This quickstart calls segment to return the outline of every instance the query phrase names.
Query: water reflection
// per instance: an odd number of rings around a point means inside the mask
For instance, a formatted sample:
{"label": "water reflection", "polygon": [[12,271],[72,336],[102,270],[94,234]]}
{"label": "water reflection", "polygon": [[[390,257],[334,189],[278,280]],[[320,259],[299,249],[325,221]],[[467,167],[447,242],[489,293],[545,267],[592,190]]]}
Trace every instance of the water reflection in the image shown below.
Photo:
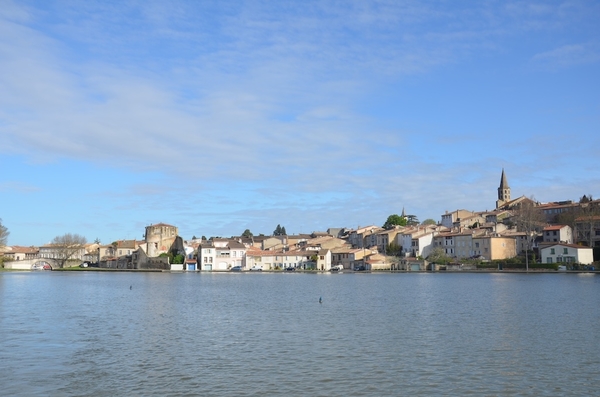
{"label": "water reflection", "polygon": [[554,394],[593,395],[600,353],[594,338],[599,321],[597,278],[566,275],[471,274],[344,274],[332,276],[298,274],[70,273],[0,273],[3,338],[0,347],[0,363],[10,374],[2,384],[7,395],[66,395],[89,396],[128,395],[308,395],[525,395]]}

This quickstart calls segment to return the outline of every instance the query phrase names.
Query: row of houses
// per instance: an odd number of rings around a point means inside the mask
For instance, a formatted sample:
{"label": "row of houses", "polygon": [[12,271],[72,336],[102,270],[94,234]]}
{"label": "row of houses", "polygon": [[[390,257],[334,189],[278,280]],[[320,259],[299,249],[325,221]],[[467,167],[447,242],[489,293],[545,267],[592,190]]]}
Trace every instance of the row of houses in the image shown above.
{"label": "row of houses", "polygon": [[[220,238],[185,241],[177,234],[177,227],[163,223],[148,226],[144,240],[120,240],[110,244],[88,244],[73,255],[72,259],[96,264],[100,267],[120,269],[152,269],[194,271],[228,271],[232,268],[274,270],[290,268],[312,269],[326,271],[336,267],[347,269],[364,266],[368,269],[390,269],[398,266],[398,258],[389,256],[386,251],[390,245],[397,245],[402,258],[425,259],[435,250],[440,250],[449,257],[458,259],[475,258],[486,261],[512,258],[527,248],[527,235],[499,224],[487,222],[475,227],[465,227],[457,217],[450,228],[443,225],[419,225],[386,229],[372,225],[355,229],[336,229],[337,236],[330,235],[330,231],[308,235]],[[534,241],[543,263],[573,262],[587,264],[593,262],[591,248],[573,244],[573,232],[568,225],[548,225]],[[29,247],[13,247],[4,254],[9,261],[30,260],[36,258],[55,258],[58,254],[57,248],[49,245],[37,248]],[[483,214],[467,214],[463,209],[454,213],[461,214],[469,219],[486,220]],[[175,264],[172,258],[180,254],[180,260]]]}
{"label": "row of houses", "polygon": [[[293,268],[324,270],[340,267],[350,270],[360,265],[371,269],[413,266],[416,260],[428,258],[433,252],[441,253],[457,262],[470,257],[485,261],[509,259],[529,250],[535,251],[544,263],[572,262],[588,264],[593,261],[592,247],[600,247],[600,201],[586,198],[579,203],[568,201],[542,204],[524,196],[512,200],[506,176],[503,169],[495,210],[477,212],[460,209],[444,213],[437,224],[400,226],[384,228],[373,225],[359,227],[355,229],[331,228],[324,232],[296,235],[219,238],[184,240],[180,237],[176,226],[160,223],[146,226],[143,240],[119,240],[109,244],[91,243],[70,254],[72,259],[96,264],[101,267],[123,269],[154,269],[196,271],[227,271],[234,268],[271,270]],[[41,247],[11,247],[4,253],[9,261],[32,260],[36,258],[56,258],[64,254],[59,247],[49,244]],[[519,208],[528,205],[533,207],[545,217],[544,226],[531,230],[519,230],[512,221]],[[572,226],[556,223],[560,220],[568,219],[568,214],[573,214]]]}

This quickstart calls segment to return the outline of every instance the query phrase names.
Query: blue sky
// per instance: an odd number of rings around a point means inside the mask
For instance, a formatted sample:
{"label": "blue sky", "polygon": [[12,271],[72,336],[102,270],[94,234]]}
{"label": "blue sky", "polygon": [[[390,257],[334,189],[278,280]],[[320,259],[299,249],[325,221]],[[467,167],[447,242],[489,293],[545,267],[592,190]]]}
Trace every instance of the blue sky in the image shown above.
{"label": "blue sky", "polygon": [[540,201],[576,200],[586,193],[600,198],[600,3],[593,1],[174,1],[3,1],[0,10],[0,217],[10,232],[9,245],[41,245],[64,233],[76,233],[108,243],[118,239],[141,239],[146,225],[162,222],[177,225],[183,238],[238,235],[248,228],[255,234],[270,234],[279,223],[291,234],[384,223],[388,215],[405,211],[420,218],[440,220],[446,209],[493,210],[502,167],[506,172],[513,196],[533,196]]}

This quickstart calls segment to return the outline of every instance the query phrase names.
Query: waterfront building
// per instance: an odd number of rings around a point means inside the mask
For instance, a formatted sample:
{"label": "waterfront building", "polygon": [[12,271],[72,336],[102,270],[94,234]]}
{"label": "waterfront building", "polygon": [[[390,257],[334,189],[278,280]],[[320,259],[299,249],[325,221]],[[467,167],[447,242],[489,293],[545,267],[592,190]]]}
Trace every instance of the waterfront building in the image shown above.
{"label": "waterfront building", "polygon": [[541,261],[548,264],[555,263],[563,264],[576,263],[586,265],[593,263],[593,249],[590,247],[585,247],[573,244],[557,243],[558,244],[549,245],[540,249]]}
{"label": "waterfront building", "polygon": [[197,262],[198,266],[193,270],[214,271],[227,271],[234,267],[244,267],[246,251],[252,249],[246,247],[243,243],[234,239],[225,239],[215,238],[202,243],[198,248]]}

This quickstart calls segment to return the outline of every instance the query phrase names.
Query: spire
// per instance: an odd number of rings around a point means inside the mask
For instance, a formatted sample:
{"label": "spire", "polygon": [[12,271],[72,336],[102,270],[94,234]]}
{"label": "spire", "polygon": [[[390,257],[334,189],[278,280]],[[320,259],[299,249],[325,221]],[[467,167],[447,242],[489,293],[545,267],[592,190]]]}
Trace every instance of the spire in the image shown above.
{"label": "spire", "polygon": [[500,185],[499,189],[507,189],[509,188],[507,180],[504,169],[503,167],[502,171]]}
{"label": "spire", "polygon": [[403,205],[402,214],[401,212],[401,217],[406,218],[405,214],[405,210]]}
{"label": "spire", "polygon": [[503,205],[511,200],[510,197],[510,188],[508,184],[506,176],[503,167],[502,171],[500,185],[498,188],[498,199],[496,203],[496,208],[500,208]]}

